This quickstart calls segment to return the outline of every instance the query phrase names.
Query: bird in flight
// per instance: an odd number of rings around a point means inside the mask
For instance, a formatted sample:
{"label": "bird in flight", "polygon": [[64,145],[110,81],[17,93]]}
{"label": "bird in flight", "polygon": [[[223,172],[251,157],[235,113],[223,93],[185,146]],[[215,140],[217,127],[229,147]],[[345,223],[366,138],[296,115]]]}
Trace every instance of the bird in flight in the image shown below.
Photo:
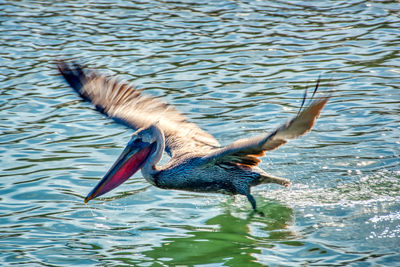
{"label": "bird in flight", "polygon": [[[191,122],[181,113],[158,98],[147,95],[133,86],[115,77],[110,77],[85,69],[79,64],[60,61],[56,64],[59,71],[69,85],[85,100],[92,103],[98,111],[134,130],[132,137],[116,161],[105,175],[87,196],[84,201],[85,203],[114,189],[140,170],[144,178],[154,186],[164,189],[173,189],[200,192],[210,192],[245,195],[251,204],[253,209],[257,208],[256,201],[251,193],[251,187],[267,183],[274,183],[287,187],[291,184],[288,179],[276,177],[266,172],[257,166],[260,162],[260,157],[284,144],[290,139],[294,139],[310,131],[321,111],[329,99],[329,96],[313,100],[306,108],[302,109],[306,99],[306,93],[297,116],[283,124],[272,132],[249,138],[240,139],[223,147],[214,137]],[[157,166],[165,151],[171,158],[164,166]],[[318,80],[313,96],[317,90],[319,84]]]}

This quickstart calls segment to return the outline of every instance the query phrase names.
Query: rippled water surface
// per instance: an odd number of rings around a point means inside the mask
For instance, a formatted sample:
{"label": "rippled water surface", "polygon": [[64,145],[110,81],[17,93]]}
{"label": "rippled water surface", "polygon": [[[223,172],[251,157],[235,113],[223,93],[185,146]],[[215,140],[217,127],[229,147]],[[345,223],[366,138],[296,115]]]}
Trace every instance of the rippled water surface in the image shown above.
{"label": "rippled water surface", "polygon": [[[28,266],[116,265],[157,266],[256,266],[273,265],[296,266],[318,265],[393,266],[400,263],[400,56],[400,5],[398,1],[154,1],[0,1],[0,8],[0,234],[0,265],[24,264]],[[226,145],[235,139],[267,132],[296,114],[305,88],[312,88],[321,74],[321,91],[331,92],[334,96],[323,111],[313,131],[307,135],[267,154],[260,166],[274,175],[290,178],[294,184],[288,189],[273,185],[257,186],[253,191],[264,217],[252,214],[250,205],[244,197],[162,190],[149,185],[139,173],[122,186],[99,199],[84,205],[83,198],[110,167],[130,137],[132,131],[107,119],[77,97],[57,74],[53,61],[61,58],[78,61],[90,67],[131,81],[150,94],[163,97]]]}

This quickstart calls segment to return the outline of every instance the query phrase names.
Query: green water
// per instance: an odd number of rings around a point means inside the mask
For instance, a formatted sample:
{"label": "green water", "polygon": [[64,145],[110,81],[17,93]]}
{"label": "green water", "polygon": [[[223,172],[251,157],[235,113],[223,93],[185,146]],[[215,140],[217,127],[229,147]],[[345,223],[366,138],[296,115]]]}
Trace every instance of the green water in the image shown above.
{"label": "green water", "polygon": [[[106,1],[0,1],[0,265],[51,266],[311,266],[399,266],[400,258],[400,56],[400,5],[398,1]],[[77,97],[58,75],[54,63],[58,59],[72,59],[109,74],[117,75],[173,104],[195,122],[225,145],[236,139],[267,132],[297,114],[305,87],[313,87],[321,74],[321,90],[334,94],[311,133],[267,154],[260,166],[274,175],[290,178],[294,185],[288,189],[273,185],[257,186],[253,191],[264,217],[252,214],[250,205],[244,197],[162,190],[149,185],[138,173],[126,183],[98,200],[85,205],[82,200],[113,163],[133,132],[107,119]]]}

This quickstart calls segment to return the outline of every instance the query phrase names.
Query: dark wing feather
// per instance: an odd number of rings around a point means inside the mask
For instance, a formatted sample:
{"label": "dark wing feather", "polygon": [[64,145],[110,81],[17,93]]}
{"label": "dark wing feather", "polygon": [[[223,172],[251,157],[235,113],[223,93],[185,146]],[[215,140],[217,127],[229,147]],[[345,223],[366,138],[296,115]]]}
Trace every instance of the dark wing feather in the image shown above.
{"label": "dark wing feather", "polygon": [[224,163],[235,163],[251,167],[252,166],[256,166],[260,161],[258,157],[265,155],[266,151],[273,150],[286,143],[289,139],[293,139],[305,134],[312,129],[316,119],[329,99],[329,96],[315,101],[307,108],[301,112],[294,118],[287,123],[281,126],[271,133],[266,135],[257,136],[252,138],[241,139],[225,147],[218,150],[203,158],[206,161],[214,161]]}
{"label": "dark wing feather", "polygon": [[90,102],[95,106],[97,110],[107,115],[117,121],[137,130],[137,129],[149,126],[158,123],[164,132],[166,140],[166,150],[173,156],[178,156],[188,152],[203,151],[211,151],[219,147],[218,141],[211,135],[199,128],[196,124],[188,122],[185,116],[178,112],[174,107],[169,105],[157,98],[142,94],[141,90],[137,90],[131,85],[116,78],[109,78],[92,71],[85,70],[80,66],[76,64],[71,65],[60,61],[57,65],[60,72],[71,87],[84,99]]}

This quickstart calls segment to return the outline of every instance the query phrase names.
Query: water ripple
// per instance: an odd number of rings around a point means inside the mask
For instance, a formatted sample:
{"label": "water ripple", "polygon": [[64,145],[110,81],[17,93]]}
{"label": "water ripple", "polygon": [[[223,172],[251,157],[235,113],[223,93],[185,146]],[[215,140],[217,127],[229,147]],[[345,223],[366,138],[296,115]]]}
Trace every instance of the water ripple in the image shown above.
{"label": "water ripple", "polygon": [[[347,265],[352,264],[391,265],[399,261],[399,145],[400,119],[399,67],[400,5],[395,1],[176,1],[21,1],[4,1],[0,6],[0,172],[1,262],[5,264],[46,265],[198,265],[202,264],[233,265]],[[321,74],[321,91],[330,92],[333,96],[311,134],[268,154],[261,167],[276,175],[290,178],[294,185],[288,190],[273,186],[259,186],[253,191],[266,217],[251,216],[246,198],[162,190],[152,187],[138,173],[122,187],[99,201],[86,206],[82,202],[84,196],[114,161],[132,132],[105,119],[68,89],[56,72],[54,62],[59,58],[74,59],[88,66],[131,81],[151,94],[163,97],[225,144],[240,137],[256,135],[272,129],[296,114],[304,89],[313,87]]]}

